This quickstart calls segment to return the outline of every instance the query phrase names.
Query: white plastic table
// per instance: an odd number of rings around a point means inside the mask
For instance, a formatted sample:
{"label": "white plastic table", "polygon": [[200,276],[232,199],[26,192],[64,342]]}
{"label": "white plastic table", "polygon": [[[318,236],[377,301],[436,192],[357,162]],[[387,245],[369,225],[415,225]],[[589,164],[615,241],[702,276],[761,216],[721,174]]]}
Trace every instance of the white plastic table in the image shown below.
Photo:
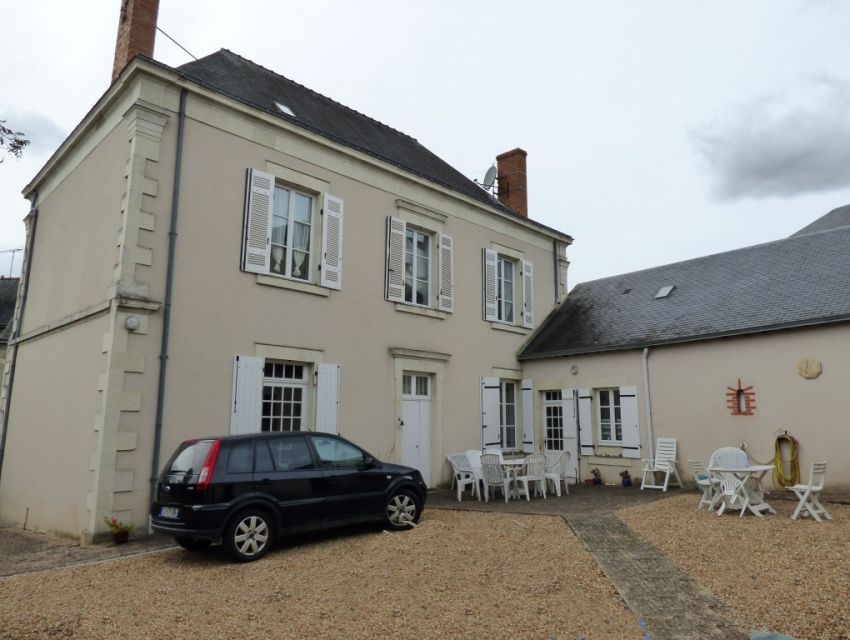
{"label": "white plastic table", "polygon": [[512,478],[510,498],[515,499],[520,499],[521,496],[516,478],[517,473],[520,471],[524,462],[524,458],[511,458],[509,459],[503,459],[502,464],[503,468],[507,471]]}
{"label": "white plastic table", "polygon": [[[709,472],[722,476],[732,476],[742,481],[749,500],[748,508],[755,516],[763,517],[763,512],[768,511],[775,514],[775,510],[764,500],[761,480],[766,473],[774,469],[774,465],[753,465],[746,467],[710,467]],[[718,510],[718,515],[722,514],[723,508]]]}

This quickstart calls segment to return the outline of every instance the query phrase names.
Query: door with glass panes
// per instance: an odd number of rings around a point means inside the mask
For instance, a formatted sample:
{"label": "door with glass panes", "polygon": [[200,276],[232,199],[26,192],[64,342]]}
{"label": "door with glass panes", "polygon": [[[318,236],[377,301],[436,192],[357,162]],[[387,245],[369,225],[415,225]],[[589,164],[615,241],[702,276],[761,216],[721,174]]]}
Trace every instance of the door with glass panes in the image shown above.
{"label": "door with glass panes", "polygon": [[573,390],[552,390],[543,392],[544,435],[546,452],[564,452],[569,454],[569,460],[566,467],[567,475],[572,478],[577,478],[578,462],[578,445],[576,415],[576,407]]}
{"label": "door with glass panes", "polygon": [[432,380],[430,375],[422,373],[404,372],[402,382],[401,415],[401,464],[418,469],[421,473],[426,484],[430,485],[430,452]]}

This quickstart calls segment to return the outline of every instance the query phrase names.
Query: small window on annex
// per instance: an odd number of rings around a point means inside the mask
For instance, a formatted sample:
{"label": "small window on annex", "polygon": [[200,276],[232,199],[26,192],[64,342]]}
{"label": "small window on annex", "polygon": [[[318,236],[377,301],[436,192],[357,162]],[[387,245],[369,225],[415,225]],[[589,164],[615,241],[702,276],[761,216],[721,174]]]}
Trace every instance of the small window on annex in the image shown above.
{"label": "small window on annex", "polygon": [[306,429],[305,419],[307,406],[309,366],[301,363],[285,362],[266,360],[264,371],[261,429],[263,432],[298,431]]}
{"label": "small window on annex", "polygon": [[598,411],[599,439],[601,443],[621,443],[623,439],[622,432],[622,422],[620,392],[619,389],[597,389]]}
{"label": "small window on annex", "polygon": [[554,391],[545,391],[543,404],[544,412],[545,436],[545,451],[562,451],[564,447],[563,420],[563,412],[562,393],[559,389]]}

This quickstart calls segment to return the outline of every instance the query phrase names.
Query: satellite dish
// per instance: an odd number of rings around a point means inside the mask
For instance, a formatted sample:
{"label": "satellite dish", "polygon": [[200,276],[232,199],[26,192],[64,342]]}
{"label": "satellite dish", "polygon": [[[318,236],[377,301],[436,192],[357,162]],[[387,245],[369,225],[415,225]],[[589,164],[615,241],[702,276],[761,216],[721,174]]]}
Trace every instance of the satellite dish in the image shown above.
{"label": "satellite dish", "polygon": [[483,181],[483,185],[485,189],[490,189],[492,187],[497,175],[497,169],[495,164],[488,169],[486,173]]}

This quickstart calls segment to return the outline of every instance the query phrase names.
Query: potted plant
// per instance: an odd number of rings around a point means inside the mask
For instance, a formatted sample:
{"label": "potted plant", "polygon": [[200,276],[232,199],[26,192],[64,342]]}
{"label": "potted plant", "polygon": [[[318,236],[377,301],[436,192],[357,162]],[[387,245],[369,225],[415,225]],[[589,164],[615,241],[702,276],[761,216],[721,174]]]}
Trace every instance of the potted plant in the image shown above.
{"label": "potted plant", "polygon": [[129,538],[130,527],[119,520],[115,516],[110,517],[104,516],[104,522],[111,532],[113,536],[113,540],[115,544],[122,544],[127,542]]}
{"label": "potted plant", "polygon": [[598,468],[594,468],[590,470],[592,477],[592,485],[602,485],[601,473]]}
{"label": "potted plant", "polygon": [[632,486],[632,480],[630,474],[628,470],[622,470],[619,475],[622,479],[622,486],[627,487]]}

